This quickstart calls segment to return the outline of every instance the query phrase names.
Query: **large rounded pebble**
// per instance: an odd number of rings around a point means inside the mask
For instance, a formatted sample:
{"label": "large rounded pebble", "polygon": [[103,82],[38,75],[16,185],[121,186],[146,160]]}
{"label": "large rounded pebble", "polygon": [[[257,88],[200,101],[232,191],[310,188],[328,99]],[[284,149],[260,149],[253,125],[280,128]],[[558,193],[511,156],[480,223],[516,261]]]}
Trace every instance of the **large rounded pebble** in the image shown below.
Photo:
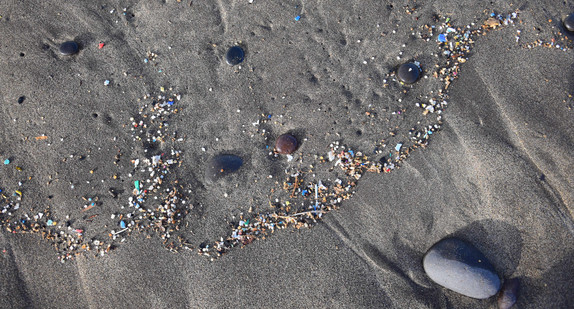
{"label": "large rounded pebble", "polygon": [[232,46],[228,51],[226,55],[226,60],[229,65],[236,65],[242,62],[243,62],[245,53],[243,49],[239,46]]}
{"label": "large rounded pebble", "polygon": [[572,13],[565,18],[563,22],[565,28],[570,32],[574,32],[574,13]]}
{"label": "large rounded pebble", "polygon": [[455,238],[448,238],[440,241],[434,245],[428,250],[423,259],[423,266],[426,273],[433,281],[440,285],[463,295],[474,298],[481,299],[489,298],[494,295],[499,291],[501,283],[499,278],[493,266],[480,251],[470,244],[462,240]]}
{"label": "large rounded pebble", "polygon": [[206,168],[206,179],[213,182],[218,180],[224,176],[232,173],[238,170],[242,166],[243,160],[239,157],[234,155],[224,154],[222,155],[218,155],[212,158],[208,164]]}
{"label": "large rounded pebble", "polygon": [[516,302],[518,297],[519,289],[520,284],[518,278],[511,278],[513,279],[506,280],[503,285],[500,293],[498,297],[498,307],[501,309],[508,309],[512,307]]}
{"label": "large rounded pebble", "polygon": [[289,134],[283,134],[278,137],[275,144],[275,151],[282,154],[290,154],[294,152],[297,148],[298,147],[298,143],[297,139],[293,136]]}
{"label": "large rounded pebble", "polygon": [[79,52],[79,46],[76,42],[72,41],[68,41],[63,43],[62,43],[59,48],[60,53],[64,55],[71,55],[75,54]]}
{"label": "large rounded pebble", "polygon": [[420,73],[420,67],[414,63],[406,63],[399,66],[399,67],[396,74],[399,80],[404,83],[409,84],[411,84],[415,82],[419,79]]}

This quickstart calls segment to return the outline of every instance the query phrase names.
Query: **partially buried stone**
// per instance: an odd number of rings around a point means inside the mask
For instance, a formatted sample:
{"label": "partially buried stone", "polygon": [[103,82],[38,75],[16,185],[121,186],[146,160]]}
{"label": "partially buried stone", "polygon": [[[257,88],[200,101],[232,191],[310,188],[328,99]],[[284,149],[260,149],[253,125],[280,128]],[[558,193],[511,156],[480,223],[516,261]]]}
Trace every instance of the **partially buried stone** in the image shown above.
{"label": "partially buried stone", "polygon": [[76,42],[72,41],[68,41],[63,43],[62,43],[59,48],[60,53],[64,55],[72,55],[78,53],[79,49],[79,45]]}
{"label": "partially buried stone", "polygon": [[513,278],[505,281],[503,285],[500,293],[498,297],[498,307],[501,309],[508,309],[512,307],[516,302],[518,297],[519,289],[519,282],[518,278]]}
{"label": "partially buried stone", "polygon": [[564,26],[569,32],[573,32],[574,34],[574,13],[572,13],[565,18],[563,22]]}
{"label": "partially buried stone", "polygon": [[212,158],[208,164],[206,168],[206,173],[205,175],[207,180],[212,182],[216,181],[220,179],[224,176],[234,172],[238,170],[242,166],[243,160],[239,157],[234,155],[225,154],[221,155],[218,155]]}
{"label": "partially buried stone", "polygon": [[236,65],[242,62],[243,62],[245,53],[243,49],[239,46],[234,46],[228,49],[226,56],[226,60],[229,65]]}
{"label": "partially buried stone", "polygon": [[469,297],[480,299],[485,299],[494,295],[499,291],[501,283],[499,278],[493,266],[480,251],[470,244],[462,240],[455,238],[448,238],[440,241],[434,245],[428,250],[423,259],[423,266],[426,273],[433,281],[442,286]]}
{"label": "partially buried stone", "polygon": [[275,144],[275,151],[282,154],[290,154],[294,152],[297,148],[298,147],[298,143],[297,139],[293,136],[289,134],[283,134],[278,137]]}
{"label": "partially buried stone", "polygon": [[409,84],[411,84],[415,82],[419,79],[420,73],[420,67],[414,63],[406,63],[399,66],[399,67],[396,74],[399,80],[404,83]]}

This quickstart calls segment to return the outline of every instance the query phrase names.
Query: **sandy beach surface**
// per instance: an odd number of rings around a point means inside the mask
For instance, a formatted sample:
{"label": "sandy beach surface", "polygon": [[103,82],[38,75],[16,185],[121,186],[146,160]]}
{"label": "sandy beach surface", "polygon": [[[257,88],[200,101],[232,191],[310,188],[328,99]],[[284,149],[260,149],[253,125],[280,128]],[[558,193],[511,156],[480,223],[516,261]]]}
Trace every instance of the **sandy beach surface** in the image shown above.
{"label": "sandy beach surface", "polygon": [[[424,253],[439,240],[454,236],[472,244],[490,260],[502,282],[517,277],[521,288],[514,308],[572,308],[574,304],[574,162],[573,35],[566,31],[562,21],[574,10],[573,1],[386,1],[193,1],[189,0],[67,1],[8,0],[0,2],[0,294],[1,308],[497,308],[496,297],[476,300],[440,286],[427,276],[422,264]],[[420,78],[413,84],[402,83],[394,72],[405,62],[420,67]],[[299,142],[293,154],[274,153],[275,139],[289,133]],[[243,161],[238,169],[213,164],[218,155],[234,155]],[[242,63],[229,65],[226,53],[235,45],[245,51]],[[78,53],[64,56],[59,47],[68,40],[78,43]]]}

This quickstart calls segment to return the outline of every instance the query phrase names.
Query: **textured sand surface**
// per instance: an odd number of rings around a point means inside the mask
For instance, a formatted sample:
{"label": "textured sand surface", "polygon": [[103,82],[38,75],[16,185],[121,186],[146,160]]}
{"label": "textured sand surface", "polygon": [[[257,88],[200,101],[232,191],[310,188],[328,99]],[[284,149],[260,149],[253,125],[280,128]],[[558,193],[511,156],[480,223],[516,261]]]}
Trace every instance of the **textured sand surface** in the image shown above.
{"label": "textured sand surface", "polygon": [[[508,3],[493,1],[392,2],[366,1],[305,2],[293,1],[181,1],[31,1],[0,2],[0,160],[11,159],[9,164],[0,166],[0,188],[11,200],[16,189],[23,194],[16,216],[37,214],[49,207],[52,220],[83,230],[83,239],[111,242],[115,249],[98,258],[89,253],[61,263],[53,246],[38,234],[9,233],[4,223],[0,237],[0,308],[272,308],[495,308],[495,299],[475,300],[442,288],[426,277],[421,262],[426,249],[449,235],[470,241],[488,257],[502,278],[518,277],[522,282],[518,308],[567,308],[574,303],[574,142],[572,86],[573,50],[526,45],[538,40],[574,47],[561,33],[561,19],[574,10],[574,3],[558,1]],[[432,134],[428,147],[416,149],[391,173],[367,173],[358,181],[355,194],[311,228],[278,230],[269,237],[232,250],[214,261],[197,254],[198,246],[229,236],[239,213],[269,211],[269,190],[281,188],[286,169],[322,166],[313,156],[325,156],[335,140],[378,161],[399,143],[409,144],[409,129],[437,123],[437,113],[425,115],[414,103],[426,101],[444,85],[432,75],[439,62],[436,31],[428,42],[417,37],[424,25],[441,25],[447,17],[454,26],[480,28],[491,12],[506,14],[519,11],[517,23],[476,36],[474,47],[448,90],[448,106],[442,114],[441,129]],[[125,233],[125,242],[109,240],[110,230],[119,230],[117,214],[126,214],[134,186],[134,160],[173,149],[181,150],[181,164],[165,178],[164,188],[180,186],[186,214],[179,234],[189,240],[195,250],[167,251],[158,233]],[[137,117],[147,94],[181,97],[163,130],[175,138],[157,147],[133,140],[130,117]],[[212,184],[203,179],[207,161],[219,153],[239,154],[245,162],[239,172]],[[276,137],[289,131],[303,141],[293,161],[269,155]],[[391,74],[398,65],[411,60],[419,61],[426,77],[411,86],[400,85]],[[229,66],[224,59],[228,47],[238,44],[247,51],[241,66]],[[79,55],[61,56],[58,45],[71,39],[81,44]],[[340,177],[334,172],[317,167],[315,180]],[[98,206],[83,212],[84,197],[98,197]],[[376,153],[383,138],[387,147]],[[18,220],[3,215],[2,221]]]}

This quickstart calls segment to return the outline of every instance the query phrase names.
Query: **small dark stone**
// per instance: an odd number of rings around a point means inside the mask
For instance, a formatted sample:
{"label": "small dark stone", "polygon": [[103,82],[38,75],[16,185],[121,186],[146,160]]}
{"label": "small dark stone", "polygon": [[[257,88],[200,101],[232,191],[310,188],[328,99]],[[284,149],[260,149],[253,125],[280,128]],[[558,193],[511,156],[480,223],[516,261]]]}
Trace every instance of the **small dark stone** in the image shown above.
{"label": "small dark stone", "polygon": [[229,65],[236,65],[242,62],[243,62],[245,54],[243,49],[239,46],[232,46],[227,52],[226,56],[226,60]]}
{"label": "small dark stone", "polygon": [[75,54],[79,52],[79,46],[76,42],[72,41],[68,41],[63,43],[62,43],[59,48],[60,53],[64,55],[71,55]]}
{"label": "small dark stone", "polygon": [[564,19],[563,23],[565,28],[570,32],[574,32],[574,13],[569,15]]}
{"label": "small dark stone", "polygon": [[220,179],[224,176],[232,173],[238,170],[242,166],[243,160],[239,157],[234,155],[224,154],[222,155],[218,155],[212,158],[208,165],[207,164],[205,175],[207,180],[212,182],[216,181]]}
{"label": "small dark stone", "polygon": [[108,191],[111,196],[115,199],[118,197],[119,193],[117,189],[113,188],[109,188]]}
{"label": "small dark stone", "polygon": [[421,70],[419,66],[413,63],[406,63],[399,66],[399,67],[396,74],[399,80],[404,83],[409,84],[416,82],[419,78]]}
{"label": "small dark stone", "polygon": [[505,281],[500,293],[498,297],[498,307],[501,309],[508,309],[512,307],[516,303],[518,296],[520,284],[518,278],[513,278]]}
{"label": "small dark stone", "polygon": [[426,273],[433,281],[442,286],[469,297],[480,299],[485,299],[494,295],[499,291],[501,283],[499,278],[493,266],[480,251],[470,244],[462,240],[454,238],[448,238],[440,241],[434,245],[428,250],[423,259],[423,266]]}
{"label": "small dark stone", "polygon": [[24,96],[20,96],[22,97],[19,97],[17,102],[20,104],[21,104],[25,101],[26,97]]}
{"label": "small dark stone", "polygon": [[275,145],[275,150],[277,153],[286,154],[290,154],[294,152],[297,148],[298,147],[298,143],[297,139],[293,136],[289,134],[283,134],[277,138]]}

